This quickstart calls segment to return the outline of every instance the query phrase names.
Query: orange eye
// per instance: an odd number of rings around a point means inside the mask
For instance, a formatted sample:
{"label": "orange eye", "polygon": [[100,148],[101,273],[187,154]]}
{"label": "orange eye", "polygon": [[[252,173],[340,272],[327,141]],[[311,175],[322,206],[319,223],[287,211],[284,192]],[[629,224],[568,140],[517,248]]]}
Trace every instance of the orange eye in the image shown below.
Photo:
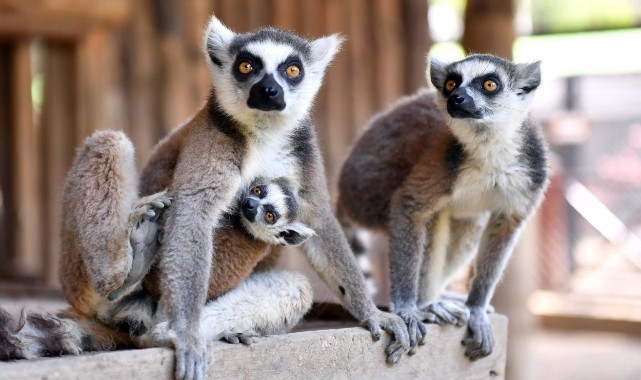
{"label": "orange eye", "polygon": [[287,75],[291,78],[295,78],[299,76],[300,74],[300,68],[296,65],[292,64],[287,67],[286,70]]}
{"label": "orange eye", "polygon": [[273,212],[269,211],[265,213],[265,220],[269,223],[274,223],[276,219],[275,215]]}
{"label": "orange eye", "polygon": [[495,91],[498,87],[497,83],[495,81],[491,80],[486,80],[483,84],[483,88],[487,91],[491,92]]}
{"label": "orange eye", "polygon": [[260,196],[262,192],[260,187],[258,186],[255,187],[251,189],[251,193],[257,196]]}
{"label": "orange eye", "polygon": [[243,74],[248,74],[253,71],[253,66],[247,61],[243,61],[239,64],[238,69],[238,71]]}
{"label": "orange eye", "polygon": [[446,91],[450,92],[454,90],[456,88],[457,84],[454,80],[449,80],[445,83],[444,87]]}

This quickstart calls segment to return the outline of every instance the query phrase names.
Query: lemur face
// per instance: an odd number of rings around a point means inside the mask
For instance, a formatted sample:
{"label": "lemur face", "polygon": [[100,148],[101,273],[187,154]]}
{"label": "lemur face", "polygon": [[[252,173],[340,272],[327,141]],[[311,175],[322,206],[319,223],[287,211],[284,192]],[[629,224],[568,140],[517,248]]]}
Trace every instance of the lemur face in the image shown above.
{"label": "lemur face", "polygon": [[444,64],[433,58],[430,61],[430,78],[432,83],[441,95],[439,102],[442,107],[452,119],[468,119],[482,122],[486,120],[500,121],[519,120],[523,118],[532,100],[534,92],[540,82],[540,62],[529,64],[516,64],[494,56],[486,55],[471,55],[465,59],[449,64]]}
{"label": "lemur face", "polygon": [[312,230],[298,221],[299,215],[299,206],[295,196],[283,180],[269,181],[258,179],[251,184],[249,189],[242,194],[239,201],[239,207],[241,215],[241,222],[248,232],[256,238],[271,244],[292,245],[299,245],[316,233]]}
{"label": "lemur face", "polygon": [[310,41],[282,30],[271,28],[261,29],[252,33],[236,34],[227,28],[216,18],[212,16],[205,34],[205,50],[212,75],[214,88],[218,100],[226,112],[247,126],[267,127],[273,124],[291,124],[305,116],[321,84],[325,69],[339,48],[341,39],[335,35]]}

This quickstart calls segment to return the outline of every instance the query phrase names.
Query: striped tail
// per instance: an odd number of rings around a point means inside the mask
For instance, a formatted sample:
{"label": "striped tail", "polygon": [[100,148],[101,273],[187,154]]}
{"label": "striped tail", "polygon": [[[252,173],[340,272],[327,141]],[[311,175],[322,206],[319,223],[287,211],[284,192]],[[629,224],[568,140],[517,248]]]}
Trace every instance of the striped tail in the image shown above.
{"label": "striped tail", "polygon": [[6,311],[0,308],[0,361],[5,361],[43,357],[55,357],[65,355],[77,355],[82,352],[111,350],[130,347],[132,343],[129,335],[109,328],[95,320],[86,317],[76,312],[72,308],[54,314],[46,312],[36,313],[26,313],[22,310],[20,317],[13,317]]}

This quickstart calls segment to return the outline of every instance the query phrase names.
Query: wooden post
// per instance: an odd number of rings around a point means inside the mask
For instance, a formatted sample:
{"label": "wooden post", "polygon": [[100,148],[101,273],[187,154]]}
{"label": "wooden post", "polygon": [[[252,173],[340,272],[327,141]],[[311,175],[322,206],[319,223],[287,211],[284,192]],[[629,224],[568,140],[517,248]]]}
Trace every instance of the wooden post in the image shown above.
{"label": "wooden post", "polygon": [[42,114],[43,138],[43,177],[44,183],[43,202],[46,206],[45,211],[45,233],[43,239],[45,246],[45,261],[47,270],[45,274],[46,282],[51,285],[58,285],[58,265],[60,246],[60,225],[62,217],[62,186],[66,172],[70,167],[75,146],[78,115],[78,102],[76,66],[76,50],[74,44],[69,42],[49,42],[47,45],[45,75],[45,94]]}
{"label": "wooden post", "polygon": [[33,122],[33,111],[31,99],[31,70],[30,39],[19,39],[14,42],[12,58],[12,109],[13,145],[14,153],[11,161],[14,192],[17,197],[13,199],[15,209],[14,232],[16,256],[14,260],[15,268],[20,275],[26,277],[38,277],[41,273],[41,248],[40,244],[42,212],[39,194],[40,188],[39,151],[38,147],[39,133]]}
{"label": "wooden post", "polygon": [[12,52],[11,44],[7,42],[0,42],[0,49],[0,166],[0,262],[8,264],[0,266],[0,275],[10,277],[13,273],[11,264],[15,255],[13,234],[14,226],[12,219],[14,202],[12,202],[13,196],[13,189],[11,177],[11,166],[8,164],[12,161],[13,139],[12,135],[11,104],[13,99],[11,82]]}
{"label": "wooden post", "polygon": [[513,0],[468,0],[465,12],[465,29],[462,41],[463,46],[466,52],[473,53],[489,53],[497,55],[510,60],[512,56],[512,45],[515,37]]}

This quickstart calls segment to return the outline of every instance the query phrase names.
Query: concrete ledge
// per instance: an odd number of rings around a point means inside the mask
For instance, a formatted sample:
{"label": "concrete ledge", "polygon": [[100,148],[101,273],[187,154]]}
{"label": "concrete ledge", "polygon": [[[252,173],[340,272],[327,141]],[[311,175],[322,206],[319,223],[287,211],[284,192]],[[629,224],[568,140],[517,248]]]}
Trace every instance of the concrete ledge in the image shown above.
{"label": "concrete ledge", "polygon": [[[370,334],[362,328],[352,328],[316,331],[307,331],[263,338],[253,346],[232,345],[220,342],[215,342],[208,376],[212,379],[245,378],[278,379],[322,378],[343,379],[357,378],[396,379],[418,378],[425,379],[504,379],[507,339],[507,317],[493,314],[490,319],[493,325],[496,344],[494,353],[489,357],[473,362],[464,357],[464,349],[460,342],[466,329],[452,326],[441,327],[429,324],[427,344],[419,349],[415,356],[406,356],[398,365],[390,366],[385,363],[384,349],[389,337],[373,344]],[[160,380],[173,378],[173,351],[169,349],[155,348],[149,349],[86,354],[78,356],[0,363],[0,374],[3,379],[101,379],[110,380],[130,378]]]}

